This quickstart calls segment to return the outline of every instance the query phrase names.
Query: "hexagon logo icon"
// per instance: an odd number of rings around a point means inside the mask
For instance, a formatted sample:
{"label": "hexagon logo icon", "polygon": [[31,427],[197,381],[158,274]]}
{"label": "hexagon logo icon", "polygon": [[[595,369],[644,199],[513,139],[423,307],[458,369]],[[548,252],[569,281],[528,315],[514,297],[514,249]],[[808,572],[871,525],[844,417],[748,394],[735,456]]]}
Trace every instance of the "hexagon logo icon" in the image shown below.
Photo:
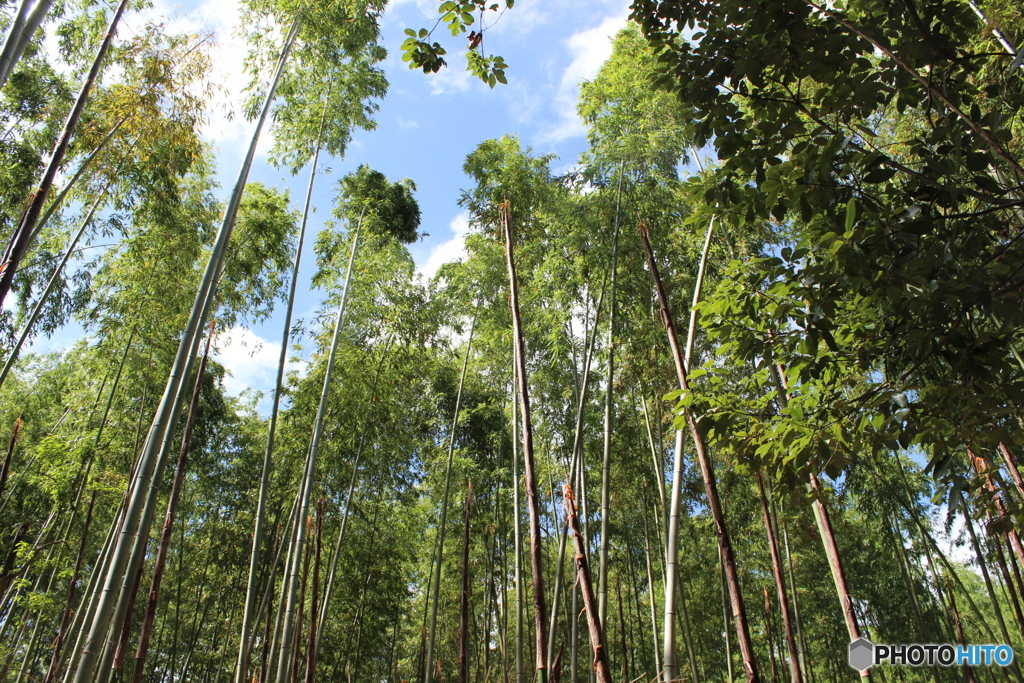
{"label": "hexagon logo icon", "polygon": [[874,646],[872,642],[862,637],[850,643],[848,654],[848,662],[851,667],[863,673],[872,666],[874,655]]}

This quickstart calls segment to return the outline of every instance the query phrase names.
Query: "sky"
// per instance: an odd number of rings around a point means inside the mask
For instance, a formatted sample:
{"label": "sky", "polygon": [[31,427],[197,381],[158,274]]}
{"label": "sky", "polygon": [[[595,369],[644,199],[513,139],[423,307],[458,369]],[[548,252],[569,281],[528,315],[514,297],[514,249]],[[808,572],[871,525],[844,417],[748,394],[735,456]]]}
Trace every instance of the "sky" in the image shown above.
{"label": "sky", "polygon": [[[536,153],[555,153],[554,171],[571,169],[586,146],[586,131],[575,110],[580,82],[594,77],[611,52],[611,39],[626,24],[629,0],[520,0],[492,26],[497,13],[488,12],[484,52],[498,54],[505,58],[508,84],[490,88],[465,71],[465,37],[455,38],[441,25],[433,36],[447,48],[449,67],[436,74],[425,74],[400,61],[405,28],[431,27],[436,20],[439,0],[398,0],[390,4],[382,20],[382,42],[389,54],[383,65],[390,87],[376,115],[377,130],[356,132],[344,159],[324,157],[314,189],[308,236],[315,235],[330,216],[337,180],[364,163],[395,180],[408,177],[416,183],[424,237],[409,247],[420,273],[429,278],[441,264],[460,258],[469,217],[458,205],[459,194],[471,184],[461,169],[466,156],[482,141],[513,133]],[[156,0],[150,9],[124,16],[119,35],[126,38],[141,31],[148,21],[166,22],[169,31],[213,34],[214,81],[223,88],[223,95],[213,103],[203,136],[215,149],[222,200],[232,187],[253,128],[238,112],[247,78],[242,65],[248,47],[238,32],[239,0]],[[230,329],[217,340],[217,359],[229,370],[225,390],[236,396],[248,387],[270,391],[280,347],[283,304],[270,320],[248,330]],[[293,176],[266,163],[270,137],[264,136],[250,180],[290,190],[293,207],[301,209],[308,171]],[[313,271],[310,236],[303,258],[295,316],[308,320],[317,309],[323,292],[311,291],[309,281]],[[36,351],[56,350],[68,345],[82,330],[72,327],[34,345]],[[259,408],[267,409],[266,397]]]}

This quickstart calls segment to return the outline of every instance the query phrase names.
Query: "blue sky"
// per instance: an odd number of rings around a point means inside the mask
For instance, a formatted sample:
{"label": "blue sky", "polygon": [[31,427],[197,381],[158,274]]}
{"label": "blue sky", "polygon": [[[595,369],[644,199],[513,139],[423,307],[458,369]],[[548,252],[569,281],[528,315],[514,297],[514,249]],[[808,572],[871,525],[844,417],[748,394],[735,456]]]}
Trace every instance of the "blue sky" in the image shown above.
{"label": "blue sky", "polygon": [[[365,163],[394,179],[408,177],[416,181],[422,214],[421,230],[429,235],[409,248],[421,271],[430,276],[442,263],[459,258],[467,221],[457,202],[461,190],[470,184],[461,167],[467,154],[483,140],[514,133],[537,153],[555,153],[555,171],[571,168],[586,146],[585,129],[574,112],[579,83],[594,76],[611,51],[611,39],[626,22],[629,0],[521,0],[485,33],[485,52],[503,55],[507,64],[508,84],[491,89],[465,71],[464,38],[454,39],[441,25],[433,37],[447,47],[449,68],[428,76],[400,61],[404,28],[433,27],[439,0],[399,0],[389,6],[382,23],[383,43],[390,53],[384,67],[391,87],[376,116],[378,130],[357,133],[344,159],[330,158],[323,163],[331,173],[318,175],[309,229],[313,235],[330,215],[334,187],[339,177]],[[206,0],[199,2],[157,0],[149,11],[126,15],[119,35],[125,36],[138,31],[150,20],[167,21],[170,31],[213,32],[215,80],[227,91],[222,100],[211,103],[211,117],[204,134],[217,151],[218,177],[224,197],[232,184],[251,133],[251,125],[238,114],[241,89],[248,80],[241,68],[247,45],[237,34],[239,0]],[[219,358],[232,374],[225,386],[235,395],[246,387],[269,390],[279,350],[281,314],[271,320],[251,330],[234,330],[218,339]],[[299,209],[305,192],[306,172],[293,176],[266,163],[269,137],[262,146],[250,179],[291,190],[293,204]],[[295,315],[308,319],[317,307],[322,293],[309,289],[312,266],[308,238]],[[36,350],[55,350],[71,342],[77,331],[71,328],[35,345]]]}

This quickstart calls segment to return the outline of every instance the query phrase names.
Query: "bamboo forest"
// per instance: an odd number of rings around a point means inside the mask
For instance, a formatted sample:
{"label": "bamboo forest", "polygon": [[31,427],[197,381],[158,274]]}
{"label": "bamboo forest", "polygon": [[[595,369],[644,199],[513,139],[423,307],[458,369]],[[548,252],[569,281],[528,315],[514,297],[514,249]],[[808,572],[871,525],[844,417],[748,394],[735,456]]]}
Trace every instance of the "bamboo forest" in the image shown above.
{"label": "bamboo forest", "polygon": [[[678,683],[1024,683],[1024,540],[1024,174],[1024,7],[1016,0],[562,0],[255,0],[188,2],[184,13],[238,7],[236,36],[216,39],[180,19],[157,20],[149,0],[2,0],[0,64],[0,463],[0,683]],[[524,78],[600,21],[613,13],[592,71],[565,68],[561,90],[533,91]],[[227,339],[255,331],[272,346],[262,385],[231,370]],[[459,251],[423,270],[440,201],[465,218]],[[450,107],[435,127],[402,118],[403,143],[382,128],[393,97],[412,118],[443,97]],[[241,85],[231,115],[217,114],[227,70]],[[243,134],[211,143],[207,123],[217,115]],[[219,39],[234,41],[244,58],[230,68],[216,52]],[[545,106],[562,106],[562,118],[523,135]],[[459,151],[451,165],[422,165],[442,143]],[[498,106],[518,113],[471,140]],[[373,144],[397,158],[383,169],[363,153]],[[576,135],[571,159],[552,143]]]}

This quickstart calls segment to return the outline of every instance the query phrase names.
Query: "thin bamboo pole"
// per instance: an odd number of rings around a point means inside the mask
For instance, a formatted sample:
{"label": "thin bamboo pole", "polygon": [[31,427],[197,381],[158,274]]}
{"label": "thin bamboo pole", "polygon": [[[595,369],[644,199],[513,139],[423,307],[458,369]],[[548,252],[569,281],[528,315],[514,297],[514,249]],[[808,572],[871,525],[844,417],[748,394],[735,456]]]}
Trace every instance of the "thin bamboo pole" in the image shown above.
{"label": "thin bamboo pole", "polygon": [[107,193],[103,192],[93,203],[77,231],[70,239],[63,255],[58,263],[54,268],[46,285],[40,294],[34,307],[24,325],[13,348],[10,352],[0,373],[0,386],[2,386],[15,362],[18,358],[25,342],[28,338],[43,309],[61,276],[66,265],[77,249],[77,245],[92,220],[99,205]]}
{"label": "thin bamboo pole", "polygon": [[513,533],[515,612],[515,683],[525,682],[523,655],[524,641],[524,626],[522,564],[521,514],[520,491],[518,409],[518,394],[515,388],[518,384],[515,376],[517,371],[513,366],[512,381],[512,432],[511,436],[512,448],[511,458],[512,462],[513,522],[514,526]]}
{"label": "thin bamboo pole", "polygon": [[620,163],[612,244],[610,286],[609,318],[607,334],[607,356],[603,440],[603,449],[601,491],[601,519],[598,564],[598,619],[603,626],[607,627],[608,557],[608,542],[610,510],[611,444],[614,417],[615,325],[617,309],[616,298],[618,242],[621,214],[621,204],[625,161]]}
{"label": "thin bamboo pole", "polygon": [[[751,638],[732,545],[718,491],[714,469],[706,444],[691,413],[687,410],[683,415],[693,441],[718,544],[732,611],[734,625],[748,683],[759,683],[759,676]],[[681,485],[683,434],[681,429],[676,435],[676,451],[668,541],[666,581],[664,641],[664,682],[671,683],[676,677],[674,625],[675,617],[674,603],[677,572],[679,509],[681,501]],[[667,332],[681,391],[690,391],[687,377],[688,367],[680,350],[665,290],[649,240],[647,228],[641,223],[640,234],[659,301],[661,317]],[[699,281],[694,289],[695,307],[701,288]],[[696,325],[695,318],[692,313],[690,330],[695,333]],[[687,349],[692,350],[692,333],[687,342]],[[699,279],[703,272],[703,265],[697,274]]]}
{"label": "thin bamboo pole", "polygon": [[260,551],[263,540],[270,475],[273,463],[274,444],[285,368],[290,347],[291,325],[297,288],[301,256],[303,249],[320,149],[320,142],[325,121],[322,115],[317,142],[311,162],[302,217],[294,254],[281,344],[261,473],[246,592],[234,679],[235,683],[247,683],[255,608],[258,589],[257,585],[260,561]]}
{"label": "thin bamboo pole", "polygon": [[[647,525],[646,512],[646,505],[645,503],[644,535],[648,593],[650,609],[651,625],[651,629],[653,644],[653,651],[656,675],[661,679],[662,671],[659,644],[660,639],[658,630],[657,619],[653,572],[651,561],[651,549]],[[692,658],[692,651],[688,650],[688,652]],[[691,662],[691,670],[694,668]]]}
{"label": "thin bamboo pole", "polygon": [[[952,582],[947,578],[947,591],[950,601],[950,606],[952,613],[958,640],[961,645],[966,647],[968,643],[965,635],[961,618],[958,610],[956,606]],[[965,683],[978,683],[970,663],[964,662],[962,667],[965,678]]]}
{"label": "thin bamboo pole", "polygon": [[449,437],[445,482],[438,525],[433,570],[433,583],[430,604],[430,619],[427,639],[425,681],[431,683],[434,675],[434,652],[436,636],[436,628],[440,597],[440,582],[443,559],[443,553],[451,479],[454,457],[455,441],[465,379],[472,347],[472,341],[476,320],[475,315],[472,320],[461,371],[454,412]]}
{"label": "thin bamboo pole", "polygon": [[[984,556],[970,516],[970,511],[963,493],[961,492],[961,504],[964,514],[964,519],[982,576],[992,607],[1003,642],[1008,643],[1012,642],[993,585],[988,569],[987,563]],[[1020,669],[1014,665],[1014,672],[1018,679],[1021,679]]]}
{"label": "thin bamboo pole", "polygon": [[595,672],[599,683],[611,683],[611,674],[607,656],[607,649],[604,630],[597,614],[598,610],[591,580],[589,566],[586,555],[586,544],[580,529],[574,495],[570,486],[566,484],[563,489],[563,501],[566,515],[573,535],[575,547],[575,562],[578,580],[584,603],[584,608],[586,612]]}
{"label": "thin bamboo pole", "polygon": [[471,480],[467,480],[467,489],[465,507],[461,580],[459,643],[459,683],[469,683],[469,661],[470,593],[469,570],[471,508],[473,495]]}
{"label": "thin bamboo pole", "polygon": [[37,187],[26,203],[25,209],[6,249],[0,268],[0,305],[4,301],[12,286],[15,273],[30,245],[41,212],[74,134],[106,55],[112,42],[122,16],[128,4],[128,0],[121,0],[115,9],[106,31],[98,46],[91,66],[68,117],[51,153],[50,159]]}
{"label": "thin bamboo pole", "polygon": [[[113,613],[120,594],[119,583],[129,567],[136,536],[148,534],[149,529],[144,522],[143,513],[150,482],[158,479],[167,457],[163,442],[166,431],[173,434],[176,425],[179,390],[184,377],[191,374],[199,330],[204,326],[213,302],[214,284],[218,278],[241,198],[255,154],[260,132],[269,114],[276,88],[284,69],[290,49],[297,35],[300,22],[297,18],[289,31],[248,150],[212,250],[185,329],[181,337],[173,366],[143,449],[126,508],[124,520],[106,568],[103,586],[75,670],[74,683],[92,683],[103,641],[109,629],[119,630],[121,624]],[[122,0],[120,10],[128,1]]]}
{"label": "thin bamboo pole", "polygon": [[765,490],[763,473],[757,472],[756,477],[762,511],[762,516],[769,544],[772,563],[772,572],[784,628],[786,645],[789,658],[790,679],[792,683],[802,683],[796,640],[783,576],[781,556],[779,552],[778,541],[772,522],[770,509]]}
{"label": "thin bamboo pole", "polygon": [[[568,476],[569,481],[575,481],[576,473],[582,469],[582,438],[586,400],[588,392],[590,371],[598,333],[598,326],[605,292],[603,284],[595,310],[595,316],[584,356],[582,379],[578,393],[572,452]],[[569,531],[567,526],[559,537],[553,596],[552,603],[557,606],[562,600],[564,558]],[[548,660],[547,665],[551,670],[555,635],[557,631],[557,607],[551,610],[547,644]],[[575,659],[571,659],[571,666],[575,663]],[[554,498],[554,488],[551,494]],[[555,504],[553,499],[552,504],[554,509]]]}
{"label": "thin bamboo pole", "polygon": [[73,571],[68,583],[67,597],[52,648],[52,656],[42,683],[52,683],[55,678],[58,668],[69,623],[71,619],[80,571],[83,563],[97,494],[95,490],[91,496]]}
{"label": "thin bamboo pole", "polygon": [[314,555],[314,567],[312,575],[311,597],[309,601],[309,624],[307,638],[307,649],[305,653],[306,665],[305,680],[311,682],[315,676],[315,656],[313,652],[315,645],[316,619],[318,596],[318,584],[322,534],[323,504],[324,500],[321,496],[317,502],[316,516],[315,521],[311,520],[312,524],[316,530],[312,546],[307,549],[299,611],[299,617],[296,629],[295,663],[293,669],[293,682],[297,683],[302,656],[300,649],[302,630],[302,615],[304,606],[306,602],[305,596],[307,586],[309,582],[309,569],[310,555]]}
{"label": "thin bamboo pole", "polygon": [[301,488],[300,502],[298,507],[296,531],[293,541],[294,549],[289,575],[280,652],[276,677],[276,683],[287,683],[295,624],[296,596],[306,535],[306,526],[303,522],[308,513],[315,476],[317,460],[324,429],[324,420],[329,397],[334,366],[336,360],[348,297],[350,292],[360,234],[365,212],[365,207],[359,217],[354,234],[341,298],[338,308],[326,368],[307,459],[307,466]]}
{"label": "thin bamboo pole", "polygon": [[133,683],[141,683],[143,676],[154,622],[176,514],[188,460],[188,456],[200,402],[203,377],[205,373],[215,327],[211,321],[203,357],[197,371],[177,463],[170,493],[158,550],[154,563],[152,582],[145,614],[134,659]]}
{"label": "thin bamboo pole", "polygon": [[370,404],[367,408],[366,418],[362,426],[355,456],[352,465],[352,470],[345,500],[339,531],[325,585],[324,595],[320,611],[322,616],[316,630],[316,637],[314,653],[318,656],[326,622],[340,556],[352,507],[355,488],[358,476],[362,453],[365,442],[366,434],[373,413],[370,408],[375,400],[377,388],[381,372],[389,351],[392,340],[388,338],[376,369],[370,392]]}
{"label": "thin bamboo pole", "polygon": [[514,236],[508,201],[501,204],[501,220],[506,243],[506,256],[510,285],[510,303],[512,318],[514,347],[522,428],[522,446],[524,462],[525,487],[529,517],[531,566],[535,617],[536,663],[539,683],[547,683],[548,678],[546,640],[546,606],[543,585],[543,576],[540,519],[540,504],[535,472],[533,433],[527,375],[525,345],[520,312],[518,284],[514,260]]}

